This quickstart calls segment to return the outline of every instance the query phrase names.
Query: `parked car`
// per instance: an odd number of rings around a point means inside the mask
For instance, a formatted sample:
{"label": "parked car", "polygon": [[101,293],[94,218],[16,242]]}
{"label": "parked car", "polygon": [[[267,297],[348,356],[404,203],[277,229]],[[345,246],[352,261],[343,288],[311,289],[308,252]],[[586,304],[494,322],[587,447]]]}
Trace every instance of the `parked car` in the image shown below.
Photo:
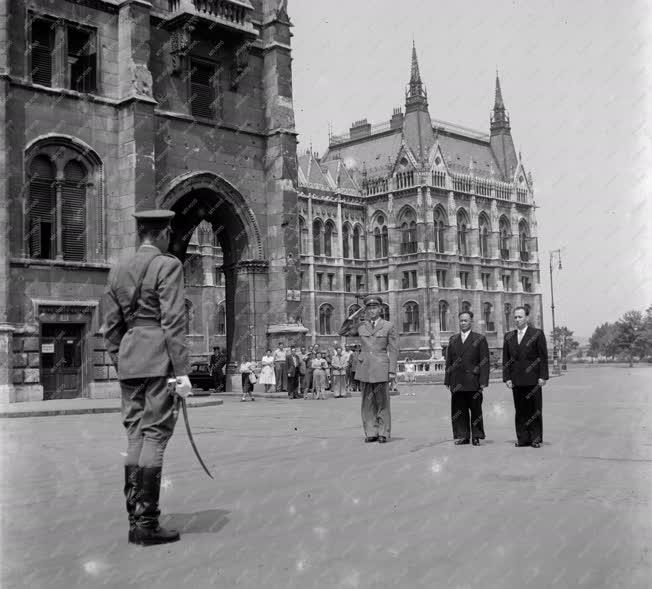
{"label": "parked car", "polygon": [[208,391],[214,387],[213,378],[209,372],[208,363],[204,362],[193,362],[191,365],[191,369],[189,375],[188,375],[193,388],[200,389],[204,391]]}

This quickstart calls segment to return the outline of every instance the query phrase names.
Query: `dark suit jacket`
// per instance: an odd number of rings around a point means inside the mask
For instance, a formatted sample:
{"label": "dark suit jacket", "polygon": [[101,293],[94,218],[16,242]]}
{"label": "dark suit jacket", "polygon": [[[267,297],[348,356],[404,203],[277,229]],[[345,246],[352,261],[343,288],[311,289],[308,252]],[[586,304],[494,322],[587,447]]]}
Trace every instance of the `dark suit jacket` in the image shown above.
{"label": "dark suit jacket", "polygon": [[286,368],[287,374],[289,378],[293,378],[299,375],[301,361],[298,355],[292,355],[288,353],[286,356]]}
{"label": "dark suit jacket", "polygon": [[490,360],[488,344],[484,335],[471,331],[463,344],[460,333],[451,336],[447,350],[446,356],[445,385],[450,386],[451,391],[477,391],[481,387],[487,387],[489,380]]}
{"label": "dark suit jacket", "polygon": [[548,355],[545,334],[540,330],[529,325],[519,346],[516,329],[505,334],[503,349],[503,382],[511,380],[514,386],[532,386],[537,384],[539,378],[546,380],[549,378],[548,367]]}

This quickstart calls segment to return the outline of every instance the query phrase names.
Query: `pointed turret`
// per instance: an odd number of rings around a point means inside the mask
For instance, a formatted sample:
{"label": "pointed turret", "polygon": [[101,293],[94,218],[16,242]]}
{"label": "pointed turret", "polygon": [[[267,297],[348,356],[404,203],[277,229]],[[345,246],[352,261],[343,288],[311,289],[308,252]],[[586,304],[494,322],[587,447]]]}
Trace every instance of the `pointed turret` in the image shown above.
{"label": "pointed turret", "polygon": [[503,100],[499,77],[497,71],[496,75],[495,98],[494,106],[490,122],[490,145],[494,156],[497,162],[504,180],[511,181],[511,177],[518,161],[511,133],[510,119]]}
{"label": "pointed turret", "polygon": [[410,80],[406,92],[406,110],[403,122],[403,139],[418,161],[425,162],[434,143],[434,133],[428,109],[427,93],[420,76],[416,47],[413,41],[411,64],[411,71]]}

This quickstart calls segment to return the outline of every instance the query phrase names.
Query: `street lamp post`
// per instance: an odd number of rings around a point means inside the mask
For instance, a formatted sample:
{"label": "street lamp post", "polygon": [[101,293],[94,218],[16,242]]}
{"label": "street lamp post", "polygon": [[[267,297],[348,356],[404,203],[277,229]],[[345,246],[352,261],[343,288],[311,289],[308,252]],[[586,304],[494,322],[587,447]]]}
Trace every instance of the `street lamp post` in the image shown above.
{"label": "street lamp post", "polygon": [[557,345],[555,318],[554,290],[553,283],[553,261],[556,257],[558,261],[558,269],[562,270],[561,255],[561,249],[550,251],[549,256],[550,283],[551,295],[551,303],[553,338],[553,374],[558,375],[560,374]]}

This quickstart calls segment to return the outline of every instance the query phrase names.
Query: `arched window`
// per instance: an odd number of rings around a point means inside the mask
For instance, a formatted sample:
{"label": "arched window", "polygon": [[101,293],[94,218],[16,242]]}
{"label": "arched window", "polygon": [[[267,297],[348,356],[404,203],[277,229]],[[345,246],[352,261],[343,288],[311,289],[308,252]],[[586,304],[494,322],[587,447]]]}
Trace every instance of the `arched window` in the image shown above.
{"label": "arched window", "polygon": [[306,232],[305,222],[303,218],[299,216],[298,221],[299,233],[298,248],[300,254],[306,253],[304,240],[304,236]]}
{"label": "arched window", "polygon": [[375,257],[379,258],[383,257],[382,253],[382,236],[380,227],[374,227],[374,235]]}
{"label": "arched window", "polygon": [[460,255],[467,255],[467,243],[468,221],[467,217],[464,211],[460,210],[457,215],[457,224],[458,246],[458,251]]}
{"label": "arched window", "polygon": [[25,250],[30,257],[71,261],[103,261],[105,253],[105,227],[103,185],[103,167],[100,159],[92,149],[71,138],[53,136],[40,140],[28,148],[26,156],[25,217]]}
{"label": "arched window", "polygon": [[343,227],[342,234],[343,254],[343,258],[350,259],[350,246],[349,242],[350,236],[350,227],[347,222]]}
{"label": "arched window", "polygon": [[330,257],[332,256],[332,239],[334,232],[334,226],[331,221],[327,221],[325,225],[324,234],[324,255]]}
{"label": "arched window", "polygon": [[416,215],[412,209],[408,207],[406,207],[400,216],[401,246],[401,253],[404,254],[417,253],[417,234]]}
{"label": "arched window", "polygon": [[333,311],[333,307],[328,304],[322,304],[319,309],[319,333],[323,335],[328,335],[332,334],[331,325]]}
{"label": "arched window", "polygon": [[403,333],[410,333],[419,332],[419,308],[417,302],[410,301],[403,305],[404,318],[403,323]]}
{"label": "arched window", "polygon": [[449,310],[449,306],[447,302],[442,299],[439,303],[439,319],[440,331],[449,331],[448,318]]}
{"label": "arched window", "polygon": [[499,222],[499,235],[501,258],[507,260],[510,258],[510,254],[509,241],[511,233],[509,222],[503,215]]}
{"label": "arched window", "polygon": [[483,213],[479,219],[479,246],[480,256],[486,258],[490,257],[488,244],[489,232],[489,223],[487,218]]}
{"label": "arched window", "polygon": [[380,312],[380,317],[385,320],[388,321],[390,320],[390,314],[389,305],[388,305],[384,303],[381,305]]}
{"label": "arched window", "polygon": [[191,329],[194,317],[194,308],[193,304],[190,299],[185,298],[184,302],[185,318],[185,334],[188,335]]}
{"label": "arched window", "polygon": [[388,257],[388,229],[386,225],[386,220],[384,214],[378,214],[375,220],[375,226],[373,231],[374,235],[374,241],[375,257],[377,258]]}
{"label": "arched window", "polygon": [[519,222],[519,247],[520,257],[522,261],[529,261],[529,231],[528,226],[524,219]]}
{"label": "arched window", "polygon": [[493,305],[487,301],[483,306],[483,317],[485,324],[485,330],[491,332],[495,331],[495,327],[493,317]]}
{"label": "arched window", "polygon": [[523,306],[524,307],[526,312],[526,316],[529,316],[531,312],[531,307],[528,303],[524,303]]}
{"label": "arched window", "polygon": [[222,336],[226,335],[226,312],[224,300],[223,302],[219,303],[216,309],[216,335]]}
{"label": "arched window", "polygon": [[315,256],[320,256],[322,251],[321,245],[322,235],[322,225],[321,221],[317,219],[313,223],[313,252]]}
{"label": "arched window", "polygon": [[467,312],[471,311],[471,306],[470,302],[466,301],[462,301],[460,308],[460,312]]}
{"label": "arched window", "polygon": [[353,259],[360,259],[360,248],[361,234],[360,225],[355,225],[353,232]]}
{"label": "arched window", "polygon": [[54,166],[46,156],[38,155],[32,161],[29,168],[29,183],[27,211],[27,244],[30,257],[50,259],[56,256],[56,233],[55,229],[56,213],[56,194],[55,187],[56,171]]}
{"label": "arched window", "polygon": [[445,216],[440,207],[435,210],[434,224],[435,232],[435,251],[438,253],[443,253],[445,250],[445,233],[446,221]]}
{"label": "arched window", "polygon": [[505,331],[509,330],[511,325],[512,311],[512,307],[510,303],[506,303],[505,305],[504,303],[504,311],[505,323],[504,327]]}

